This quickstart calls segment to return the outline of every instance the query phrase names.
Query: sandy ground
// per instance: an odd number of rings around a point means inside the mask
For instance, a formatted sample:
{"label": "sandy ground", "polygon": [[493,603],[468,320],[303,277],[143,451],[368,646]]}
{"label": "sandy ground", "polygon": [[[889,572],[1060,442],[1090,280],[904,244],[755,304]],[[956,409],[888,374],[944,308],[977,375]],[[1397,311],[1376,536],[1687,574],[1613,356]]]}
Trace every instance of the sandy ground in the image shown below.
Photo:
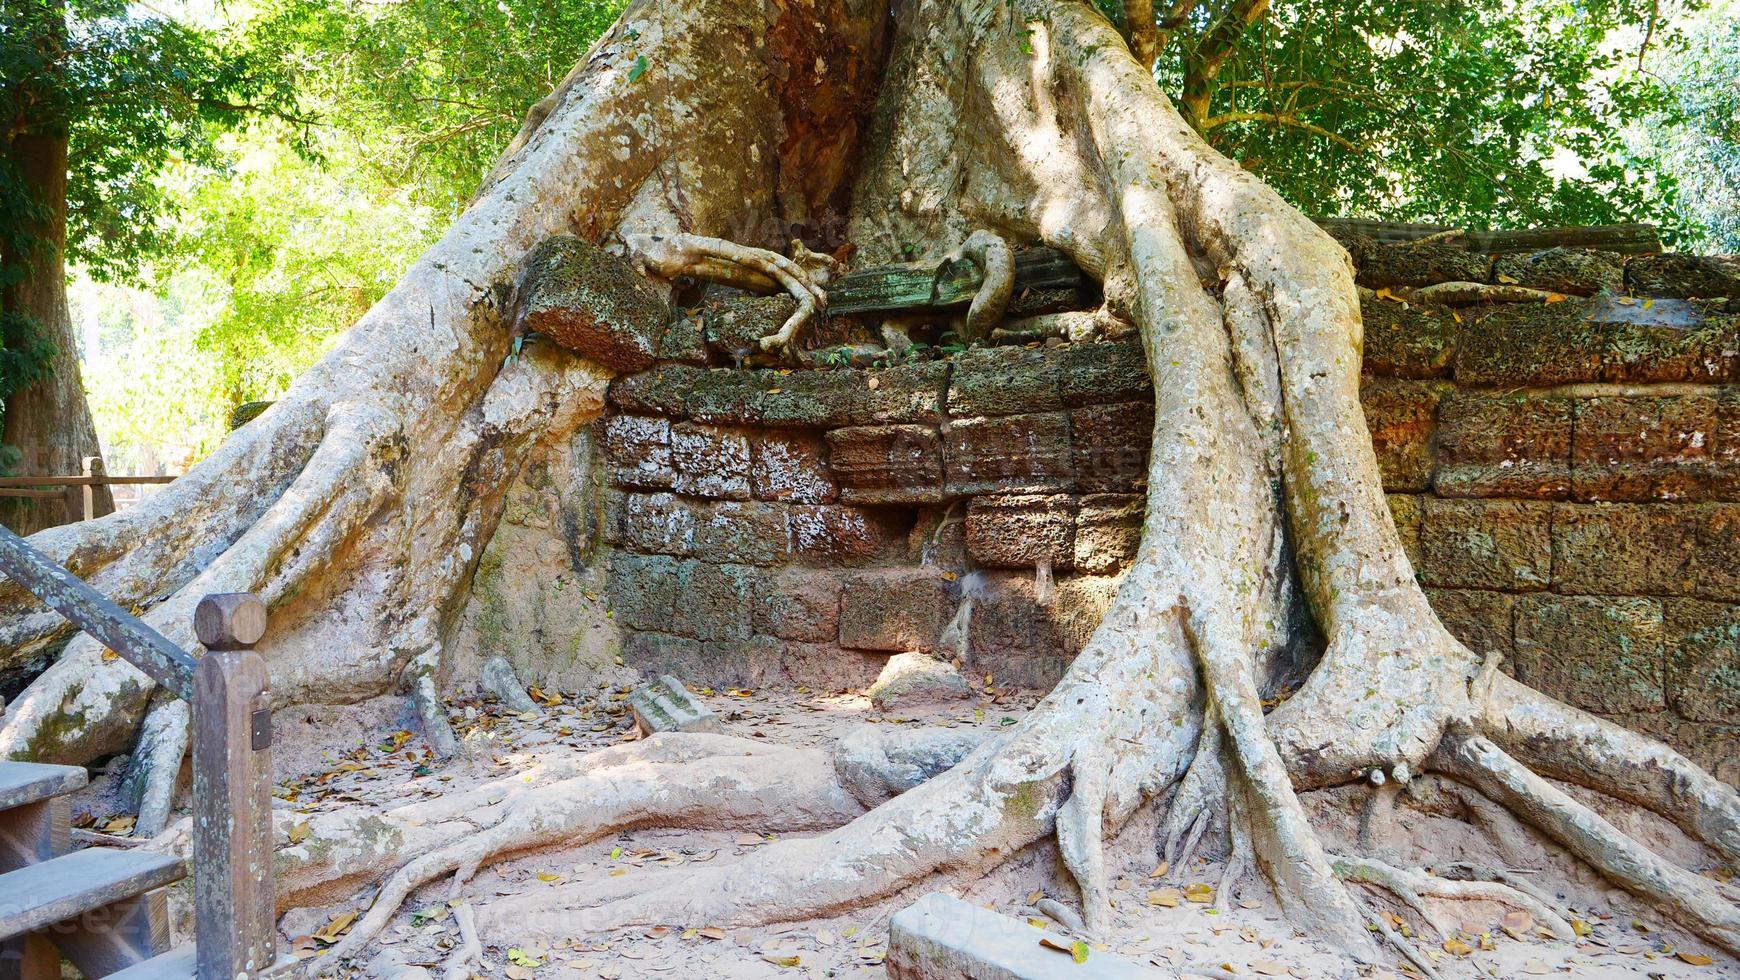
{"label": "sandy ground", "polygon": [[[1064,956],[1039,944],[1042,934],[1063,940],[1067,931],[1032,904],[1046,895],[1073,906],[1075,893],[1048,843],[985,875],[942,877],[848,915],[755,928],[723,928],[698,921],[611,934],[589,933],[578,915],[573,935],[555,943],[506,934],[482,936],[486,950],[475,975],[508,980],[659,977],[882,977],[889,916],[928,891],[941,890],[1032,923],[1035,957]],[[566,754],[581,753],[634,737],[619,688],[584,694],[547,694],[542,716],[506,714],[492,702],[454,700],[450,711],[467,752],[445,765],[429,758],[403,699],[385,698],[345,708],[288,708],[276,717],[275,766],[280,778],[278,806],[304,813],[357,804],[396,805],[460,790]],[[1422,942],[1445,978],[1559,976],[1681,978],[1740,977],[1740,965],[1537,841],[1505,841],[1500,855],[1480,831],[1435,811],[1428,788],[1423,805],[1398,811],[1397,854],[1411,861],[1467,859],[1516,867],[1539,867],[1589,932],[1576,945],[1537,937],[1524,928],[1516,939],[1499,928],[1506,908],[1439,904],[1439,922],[1450,933]],[[1243,881],[1224,913],[1190,898],[1219,883],[1220,866],[1204,861],[1155,875],[1153,818],[1135,819],[1108,848],[1116,895],[1113,929],[1093,949],[1154,965],[1163,976],[1406,977],[1399,955],[1388,965],[1356,967],[1288,925],[1264,883]],[[654,830],[627,831],[583,846],[542,851],[485,868],[465,889],[462,899],[480,907],[496,897],[693,865],[730,864],[766,847],[773,837],[749,826],[736,833]],[[792,744],[827,745],[854,724],[938,724],[993,729],[1019,718],[1037,699],[1029,694],[1007,694],[912,711],[909,718],[880,714],[862,696],[797,690],[698,692],[736,735]],[[436,976],[460,937],[443,881],[414,895],[382,938],[363,973]],[[366,891],[333,906],[290,910],[280,922],[286,948],[305,958],[319,956],[373,897]],[[1653,817],[1627,813],[1625,825],[1697,869],[1709,857]],[[1353,831],[1347,793],[1309,799],[1332,850]],[[110,780],[97,780],[79,801],[84,823],[103,829],[117,810]],[[1399,911],[1412,932],[1423,926],[1379,893],[1362,893],[1374,907]],[[1096,976],[1092,951],[1081,976]]]}

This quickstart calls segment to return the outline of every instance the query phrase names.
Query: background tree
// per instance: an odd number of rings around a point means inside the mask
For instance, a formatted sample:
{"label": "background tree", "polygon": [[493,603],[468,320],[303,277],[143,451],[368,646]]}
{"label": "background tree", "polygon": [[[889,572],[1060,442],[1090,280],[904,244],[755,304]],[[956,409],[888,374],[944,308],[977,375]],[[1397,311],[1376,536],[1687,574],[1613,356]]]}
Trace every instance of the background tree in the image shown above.
{"label": "background tree", "polygon": [[[226,53],[212,36],[171,19],[139,15],[120,0],[6,0],[0,36],[0,110],[6,126],[0,146],[0,193],[8,219],[0,250],[6,360],[0,375],[6,454],[29,473],[76,474],[82,457],[99,451],[84,392],[66,298],[66,264],[77,261],[101,276],[124,276],[140,258],[165,245],[160,217],[167,200],[153,179],[169,156],[195,162],[211,162],[210,125],[258,110],[288,114],[289,91],[250,58]],[[7,524],[27,533],[60,519],[59,505],[9,499],[0,513]],[[99,507],[109,505],[105,489]]]}

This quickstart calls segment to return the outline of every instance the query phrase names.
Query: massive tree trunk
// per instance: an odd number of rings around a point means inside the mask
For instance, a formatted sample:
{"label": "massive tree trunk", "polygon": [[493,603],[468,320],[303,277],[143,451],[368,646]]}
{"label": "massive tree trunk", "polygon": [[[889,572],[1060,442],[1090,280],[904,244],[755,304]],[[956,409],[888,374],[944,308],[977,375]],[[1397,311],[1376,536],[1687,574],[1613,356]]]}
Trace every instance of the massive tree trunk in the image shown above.
{"label": "massive tree trunk", "polygon": [[[22,279],[0,296],[0,309],[27,317],[39,339],[56,350],[48,376],[27,385],[6,399],[1,443],[20,451],[18,473],[26,475],[78,475],[85,457],[99,454],[99,445],[86,400],[67,300],[64,254],[67,220],[68,141],[64,123],[27,122],[19,132],[8,132],[0,153],[21,191],[39,203],[43,220],[38,227],[28,229],[29,247],[20,254],[0,255],[0,265],[16,267]],[[11,498],[0,502],[0,523],[26,536],[67,519],[63,505],[59,500]],[[41,22],[50,34],[43,42],[46,47],[57,47],[65,25],[57,5],[50,5]],[[103,515],[113,509],[108,487],[98,487],[95,512]]]}
{"label": "massive tree trunk", "polygon": [[[149,505],[88,526],[43,532],[33,542],[185,644],[192,601],[207,591],[256,590],[273,606],[274,628],[265,649],[279,701],[356,698],[439,673],[444,640],[513,473],[599,412],[606,372],[547,345],[508,360],[512,283],[526,250],[557,231],[643,248],[679,232],[774,246],[792,224],[839,228],[833,208],[849,200],[846,229],[862,264],[951,250],[979,229],[1065,251],[1102,284],[1110,312],[1140,330],[1157,395],[1142,547],[1105,619],[1059,685],[1029,716],[967,752],[958,764],[821,837],[775,844],[728,868],[684,871],[680,881],[616,893],[551,890],[485,907],[480,925],[565,931],[571,906],[596,905],[591,924],[758,922],[839,911],[892,893],[941,869],[984,868],[1054,834],[1091,928],[1103,923],[1108,900],[1101,841],[1143,807],[1167,803],[1163,849],[1175,859],[1208,838],[1230,855],[1229,874],[1260,870],[1300,926],[1366,960],[1389,928],[1369,915],[1343,881],[1379,882],[1405,899],[1446,882],[1360,856],[1325,853],[1296,794],[1298,790],[1443,772],[1511,810],[1624,887],[1672,907],[1679,922],[1731,950],[1740,950],[1740,912],[1718,885],[1656,857],[1542,776],[1579,783],[1658,812],[1729,860],[1740,856],[1740,797],[1672,751],[1526,689],[1451,638],[1425,602],[1390,518],[1358,403],[1361,320],[1346,253],[1259,182],[1208,148],[1159,92],[1112,26],[1084,0],[909,0],[889,26],[885,5],[868,1],[637,3],[530,119],[470,211],[285,399]],[[20,701],[0,740],[8,753],[81,762],[125,746],[152,699],[145,677],[78,638]],[[411,860],[340,953],[354,952],[416,883],[453,871],[461,881],[492,855],[659,820],[658,793],[600,802],[530,791],[515,797],[487,837],[426,854],[428,839],[390,833],[370,866]],[[660,736],[635,771],[696,779],[695,759],[745,750]],[[836,760],[786,812],[845,820],[854,768]],[[6,641],[17,647],[52,643],[60,627],[12,592],[1,596]],[[656,271],[711,267],[718,255],[671,249],[641,258]],[[1267,717],[1260,701],[1283,677],[1305,676],[1299,691]],[[727,787],[718,795],[719,818],[765,812]],[[155,733],[180,724],[171,701],[150,709]],[[1532,895],[1495,883],[1484,891],[1528,908]],[[692,801],[670,820],[696,823]]]}

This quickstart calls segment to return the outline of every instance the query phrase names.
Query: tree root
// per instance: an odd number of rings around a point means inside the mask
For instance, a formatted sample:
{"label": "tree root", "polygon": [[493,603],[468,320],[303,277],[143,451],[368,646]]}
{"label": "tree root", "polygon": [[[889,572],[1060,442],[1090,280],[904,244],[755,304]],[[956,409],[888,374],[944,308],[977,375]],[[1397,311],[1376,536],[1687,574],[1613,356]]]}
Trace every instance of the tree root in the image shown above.
{"label": "tree root", "polygon": [[461,942],[443,965],[444,980],[466,980],[472,973],[471,967],[482,958],[482,945],[477,932],[472,908],[469,903],[460,903],[454,907],[453,913],[461,935]]}
{"label": "tree root", "polygon": [[[1332,860],[1336,871],[1344,880],[1379,886],[1401,900],[1443,939],[1457,931],[1440,923],[1424,900],[1430,898],[1464,901],[1484,901],[1496,903],[1527,912],[1559,940],[1574,942],[1577,936],[1561,911],[1532,893],[1495,880],[1460,880],[1438,877],[1413,869],[1404,869],[1376,859],[1351,856],[1337,856]],[[1495,877],[1498,872],[1488,872],[1487,877]]]}
{"label": "tree root", "polygon": [[756,281],[744,278],[746,273],[767,277],[782,286],[798,303],[797,309],[776,332],[760,339],[761,349],[791,351],[801,328],[826,308],[826,295],[809,270],[791,259],[770,250],[748,247],[721,239],[682,233],[625,236],[626,245],[645,270],[668,279],[684,275],[727,284],[749,284]]}
{"label": "tree root", "polygon": [[980,229],[973,232],[960,247],[949,254],[939,268],[944,270],[957,261],[970,260],[983,273],[983,280],[971,303],[960,334],[962,342],[971,343],[985,339],[1002,319],[1011,297],[1014,283],[1014,264],[1011,250],[1003,238],[990,231]]}

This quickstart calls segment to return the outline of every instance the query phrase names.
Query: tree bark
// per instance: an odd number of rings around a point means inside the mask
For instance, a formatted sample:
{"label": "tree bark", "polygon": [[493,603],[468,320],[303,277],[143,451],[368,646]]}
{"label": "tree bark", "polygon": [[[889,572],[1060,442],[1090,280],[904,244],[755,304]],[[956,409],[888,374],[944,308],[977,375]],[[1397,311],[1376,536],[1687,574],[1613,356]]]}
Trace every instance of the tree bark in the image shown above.
{"label": "tree bark", "polygon": [[[31,120],[5,142],[3,157],[26,193],[39,198],[48,219],[29,233],[37,245],[28,254],[3,256],[4,264],[24,267],[24,279],[0,296],[5,312],[27,315],[55,352],[50,375],[19,390],[6,399],[0,442],[19,451],[19,475],[79,476],[84,458],[101,454],[82,383],[77,344],[68,310],[64,253],[67,231],[68,142],[63,120]],[[69,520],[63,503],[55,500],[10,498],[0,500],[0,522],[23,536]],[[60,47],[65,21],[52,6],[42,22],[48,34],[42,45],[53,50]],[[114,509],[108,486],[95,487],[95,515],[103,515]],[[52,84],[52,78],[35,80],[36,85]]]}

